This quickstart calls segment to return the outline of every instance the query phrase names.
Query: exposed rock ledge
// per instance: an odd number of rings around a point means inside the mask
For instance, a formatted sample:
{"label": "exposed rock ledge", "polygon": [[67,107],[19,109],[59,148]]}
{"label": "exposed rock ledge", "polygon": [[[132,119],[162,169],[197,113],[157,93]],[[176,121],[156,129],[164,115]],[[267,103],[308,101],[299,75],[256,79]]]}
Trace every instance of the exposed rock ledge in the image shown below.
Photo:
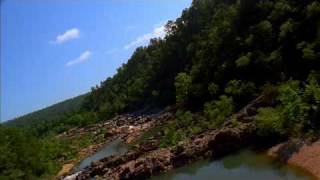
{"label": "exposed rock ledge", "polygon": [[[156,149],[158,148],[143,148],[143,146],[136,151],[132,151],[120,156],[113,156],[105,158],[93,164],[82,172],[75,178],[80,180],[94,177],[104,179],[111,179],[115,180],[124,179],[145,179],[164,171],[184,165],[202,157],[218,158],[222,156],[237,150],[250,143],[255,133],[256,128],[254,122],[251,120],[256,112],[257,108],[261,106],[260,98],[258,98],[243,109],[227,120],[222,129],[203,133],[199,135],[178,144],[177,148]],[[153,147],[154,141],[150,141],[150,147]]]}
{"label": "exposed rock ledge", "polygon": [[243,145],[247,143],[254,132],[255,128],[252,123],[244,123],[238,124],[235,128],[230,122],[230,125],[218,131],[210,132],[194,138],[193,139],[182,143],[175,149],[170,148],[153,150],[148,152],[144,152],[140,151],[136,152],[130,152],[122,156],[114,156],[108,157],[96,163],[89,168],[85,170],[77,176],[77,179],[88,179],[97,176],[106,179],[144,179],[163,171],[164,171],[186,164],[195,159],[206,156],[216,158],[235,150],[239,149]]}
{"label": "exposed rock ledge", "polygon": [[308,172],[315,177],[315,178],[320,180],[320,139],[314,142],[307,141],[296,139],[283,143],[279,144],[273,147],[268,151],[268,155],[272,157],[280,160],[293,166],[298,167]]}

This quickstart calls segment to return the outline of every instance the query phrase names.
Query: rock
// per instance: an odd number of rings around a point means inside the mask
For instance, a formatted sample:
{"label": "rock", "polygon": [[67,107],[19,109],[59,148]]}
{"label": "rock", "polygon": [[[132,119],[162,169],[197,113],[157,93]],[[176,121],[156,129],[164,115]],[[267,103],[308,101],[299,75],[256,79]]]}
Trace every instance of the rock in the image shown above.
{"label": "rock", "polygon": [[62,179],[64,180],[76,180],[77,176],[82,172],[80,171],[76,173],[65,177],[65,178]]}
{"label": "rock", "polygon": [[67,174],[73,169],[74,165],[75,164],[70,163],[68,164],[63,165],[62,169],[58,172],[58,176],[61,177],[59,176],[63,176]]}
{"label": "rock", "polygon": [[[173,148],[159,149],[157,142],[151,139],[144,144],[140,145],[138,149],[119,156],[112,156],[99,161],[98,165],[95,165],[83,171],[76,179],[86,179],[97,176],[103,179],[145,179],[160,172],[181,166],[202,157],[218,158],[222,156],[237,150],[242,147],[250,143],[256,130],[255,123],[251,121],[255,113],[257,108],[261,105],[259,100],[255,100],[233,116],[227,119],[226,122],[221,129],[210,131],[212,132],[204,132],[191,138],[179,143],[177,148]],[[152,116],[152,120],[144,117],[137,118],[134,124],[125,124],[125,122],[117,123],[122,125],[119,129],[123,128],[122,132],[128,132],[123,135],[123,139],[127,141],[132,141],[130,137],[136,137],[146,130],[173,118],[173,113],[164,112],[156,116]],[[236,126],[231,122],[236,119],[238,124]]]}
{"label": "rock", "polygon": [[267,151],[267,155],[268,155],[273,158],[275,158],[281,161],[282,162],[286,163],[291,156],[296,152],[300,151],[298,150],[307,142],[302,141],[298,139],[292,139],[284,143],[280,143],[280,144],[274,146]]}
{"label": "rock", "polygon": [[268,150],[268,155],[278,160],[286,162],[287,164],[292,165],[296,167],[298,167],[313,175],[315,178],[320,179],[320,138],[318,141],[311,143],[310,142],[298,139],[293,139],[295,140],[290,140],[287,142],[279,144],[273,147]]}
{"label": "rock", "polygon": [[141,144],[138,148],[138,150],[144,152],[148,152],[154,150],[158,148],[160,143],[159,140],[151,139],[151,140],[145,143]]}
{"label": "rock", "polygon": [[109,157],[101,160],[99,166],[92,166],[77,177],[79,179],[86,179],[97,175],[105,179],[145,179],[160,172],[177,167],[181,166],[201,157],[208,155],[212,156],[213,158],[217,158],[229,152],[236,150],[249,141],[250,133],[254,133],[254,127],[251,122],[250,124],[240,124],[239,126],[232,128],[228,127],[212,132],[203,133],[192,140],[188,140],[181,143],[180,142],[178,147],[174,149],[169,148],[163,149],[157,149],[157,146],[153,146],[152,143],[156,144],[157,142],[150,141],[151,144],[145,144],[139,147],[137,152],[130,152],[124,155]]}

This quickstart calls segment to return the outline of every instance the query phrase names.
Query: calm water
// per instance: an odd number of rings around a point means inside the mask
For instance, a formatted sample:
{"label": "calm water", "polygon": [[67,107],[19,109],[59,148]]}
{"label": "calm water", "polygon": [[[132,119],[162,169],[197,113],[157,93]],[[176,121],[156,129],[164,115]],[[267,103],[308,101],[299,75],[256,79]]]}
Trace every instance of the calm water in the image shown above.
{"label": "calm water", "polygon": [[151,178],[151,180],[240,180],[283,180],[308,180],[312,179],[305,174],[300,171],[295,170],[286,166],[278,164],[274,162],[270,159],[264,155],[255,153],[249,150],[244,150],[234,155],[228,156],[220,160],[215,161],[203,160],[185,166],[171,171],[156,177]]}
{"label": "calm water", "polygon": [[81,162],[74,170],[74,172],[77,172],[82,170],[91,164],[92,162],[97,161],[104,158],[108,156],[114,155],[118,155],[123,154],[128,150],[126,145],[119,139],[118,139],[109,143],[99,151],[93,155],[88,157],[81,161]]}

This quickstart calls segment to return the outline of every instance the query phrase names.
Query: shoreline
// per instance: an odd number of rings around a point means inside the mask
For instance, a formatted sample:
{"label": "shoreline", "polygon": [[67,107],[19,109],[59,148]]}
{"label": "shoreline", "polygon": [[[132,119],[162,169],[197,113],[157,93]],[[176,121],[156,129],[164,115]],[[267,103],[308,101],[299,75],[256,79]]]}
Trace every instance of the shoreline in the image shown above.
{"label": "shoreline", "polygon": [[[278,160],[291,166],[294,168],[297,168],[307,173],[316,180],[320,180],[320,139],[314,142],[309,142],[298,139],[294,139],[283,143],[278,144],[270,148],[267,153],[268,156],[276,160]],[[287,157],[284,160],[283,157]]]}

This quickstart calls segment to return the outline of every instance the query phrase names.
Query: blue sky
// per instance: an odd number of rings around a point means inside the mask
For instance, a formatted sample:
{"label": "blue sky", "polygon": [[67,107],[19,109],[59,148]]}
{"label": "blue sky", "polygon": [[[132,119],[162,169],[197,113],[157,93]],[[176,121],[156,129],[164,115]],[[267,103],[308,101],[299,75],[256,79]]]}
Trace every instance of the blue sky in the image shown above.
{"label": "blue sky", "polygon": [[99,83],[115,73],[117,68],[126,62],[137,46],[147,44],[150,38],[164,36],[163,26],[168,20],[172,20],[180,16],[183,9],[190,6],[192,0],[0,0],[1,36],[0,54],[1,58],[1,120],[4,121],[81,94],[89,91],[91,87]]}

